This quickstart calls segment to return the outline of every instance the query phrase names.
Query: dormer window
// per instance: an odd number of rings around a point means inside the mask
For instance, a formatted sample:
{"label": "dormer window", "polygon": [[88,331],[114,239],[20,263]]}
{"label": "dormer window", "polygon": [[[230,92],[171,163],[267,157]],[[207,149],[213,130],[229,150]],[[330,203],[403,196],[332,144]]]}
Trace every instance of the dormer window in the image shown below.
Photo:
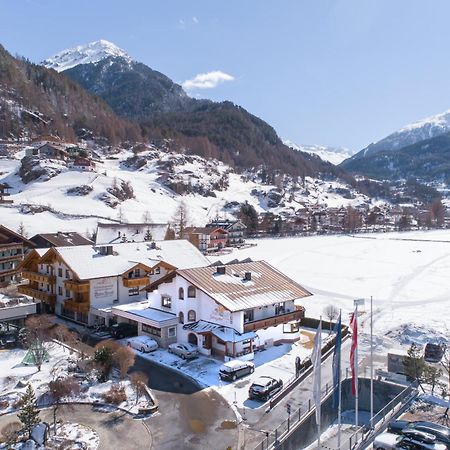
{"label": "dormer window", "polygon": [[190,285],[188,288],[188,298],[195,298],[196,296],[196,288],[194,286]]}

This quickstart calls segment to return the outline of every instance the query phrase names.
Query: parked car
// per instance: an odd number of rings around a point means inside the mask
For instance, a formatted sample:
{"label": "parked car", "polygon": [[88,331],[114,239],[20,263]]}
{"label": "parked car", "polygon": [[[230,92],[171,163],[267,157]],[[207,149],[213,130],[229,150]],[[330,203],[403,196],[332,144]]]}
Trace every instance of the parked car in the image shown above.
{"label": "parked car", "polygon": [[127,344],[128,346],[140,351],[143,353],[150,352],[157,350],[158,346],[158,343],[153,339],[147,336],[137,336],[127,340]]}
{"label": "parked car", "polygon": [[173,343],[175,344],[170,344],[168,347],[168,352],[171,353],[175,354],[179,356],[183,359],[190,359],[194,358],[198,356],[198,349],[195,345],[188,343]]}
{"label": "parked car", "polygon": [[446,349],[446,345],[443,343],[427,343],[424,350],[424,361],[432,363],[436,363],[440,362],[444,354]]}
{"label": "parked car", "polygon": [[373,448],[376,450],[392,450],[396,449],[417,450],[446,450],[447,448],[444,444],[437,442],[435,436],[415,430],[417,431],[407,432],[407,435],[400,435],[388,432],[382,433],[374,439]]}
{"label": "parked car", "polygon": [[255,365],[250,361],[232,360],[227,362],[222,365],[219,371],[219,375],[222,380],[229,381],[233,381],[246,375],[253,373],[255,369]]}
{"label": "parked car", "polygon": [[283,387],[283,383],[281,379],[277,380],[271,377],[267,376],[261,376],[253,382],[249,389],[249,398],[259,400],[266,401],[280,391]]}
{"label": "parked car", "polygon": [[447,448],[450,448],[450,428],[445,426],[425,421],[419,421],[413,422],[402,420],[397,420],[392,422],[388,426],[388,430],[393,433],[402,434],[406,430],[416,430],[430,434],[434,435],[437,440],[447,445]]}
{"label": "parked car", "polygon": [[110,332],[113,337],[119,339],[121,339],[125,337],[128,337],[137,335],[137,326],[129,323],[117,323],[119,324],[115,324],[110,327]]}

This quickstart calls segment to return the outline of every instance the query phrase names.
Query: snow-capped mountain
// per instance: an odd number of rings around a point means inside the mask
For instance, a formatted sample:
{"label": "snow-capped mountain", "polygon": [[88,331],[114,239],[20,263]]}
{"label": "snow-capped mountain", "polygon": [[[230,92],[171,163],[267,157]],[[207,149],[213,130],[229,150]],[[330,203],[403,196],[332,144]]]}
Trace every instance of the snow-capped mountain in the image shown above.
{"label": "snow-capped mountain", "polygon": [[327,161],[333,164],[337,165],[346,159],[351,157],[353,153],[350,149],[343,147],[335,147],[319,145],[315,144],[311,145],[307,145],[303,144],[299,145],[289,140],[283,140],[284,144],[296,150],[308,153],[319,156],[322,160]]}
{"label": "snow-capped mountain", "polygon": [[417,143],[421,141],[439,136],[450,131],[450,109],[445,112],[426,118],[405,126],[399,130],[391,134],[377,142],[371,144],[353,156],[352,159],[358,159],[369,156],[382,151],[387,151],[398,150],[404,147]]}
{"label": "snow-capped mountain", "polygon": [[131,57],[123,50],[118,47],[114,44],[106,40],[101,39],[97,41],[92,42],[59,52],[45,60],[41,64],[48,68],[52,68],[59,72],[67,70],[81,64],[97,63],[98,62],[109,57],[121,57],[131,62]]}

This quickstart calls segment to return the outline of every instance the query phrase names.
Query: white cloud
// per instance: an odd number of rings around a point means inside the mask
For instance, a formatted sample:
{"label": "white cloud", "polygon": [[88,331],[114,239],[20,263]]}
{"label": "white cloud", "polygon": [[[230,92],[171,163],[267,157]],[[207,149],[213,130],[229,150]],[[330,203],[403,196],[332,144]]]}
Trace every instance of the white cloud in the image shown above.
{"label": "white cloud", "polygon": [[198,89],[207,89],[214,88],[226,81],[233,81],[235,78],[231,75],[228,74],[221,71],[212,71],[210,72],[197,74],[193,79],[187,80],[182,83],[183,88],[187,90]]}

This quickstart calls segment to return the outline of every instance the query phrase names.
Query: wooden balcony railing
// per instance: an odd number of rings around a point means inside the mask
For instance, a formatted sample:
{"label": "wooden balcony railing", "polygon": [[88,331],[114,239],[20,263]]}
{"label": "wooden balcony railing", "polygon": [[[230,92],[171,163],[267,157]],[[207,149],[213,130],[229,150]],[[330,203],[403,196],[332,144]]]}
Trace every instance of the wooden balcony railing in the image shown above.
{"label": "wooden balcony railing", "polygon": [[37,272],[29,271],[22,271],[21,274],[22,277],[32,281],[43,283],[55,284],[57,278],[53,275],[47,274],[42,274]]}
{"label": "wooden balcony railing", "polygon": [[37,290],[39,289],[32,288],[28,285],[19,285],[18,288],[18,292],[22,294],[27,295],[34,298],[42,301],[51,305],[54,305],[56,302],[56,294],[53,294],[48,292]]}
{"label": "wooden balcony railing", "polygon": [[74,312],[83,313],[87,313],[89,310],[90,306],[89,302],[80,302],[73,299],[67,299],[64,303],[64,308],[66,308]]}
{"label": "wooden balcony railing", "polygon": [[244,332],[247,332],[279,325],[304,318],[305,312],[303,308],[302,310],[298,310],[284,314],[282,314],[262,319],[244,323]]}
{"label": "wooden balcony railing", "polygon": [[123,278],[123,285],[130,288],[133,287],[145,286],[149,284],[149,278],[146,276],[142,277],[134,278]]}
{"label": "wooden balcony railing", "polygon": [[76,293],[85,293],[89,292],[90,288],[90,286],[89,281],[82,281],[68,280],[64,280],[64,285],[66,289]]}

